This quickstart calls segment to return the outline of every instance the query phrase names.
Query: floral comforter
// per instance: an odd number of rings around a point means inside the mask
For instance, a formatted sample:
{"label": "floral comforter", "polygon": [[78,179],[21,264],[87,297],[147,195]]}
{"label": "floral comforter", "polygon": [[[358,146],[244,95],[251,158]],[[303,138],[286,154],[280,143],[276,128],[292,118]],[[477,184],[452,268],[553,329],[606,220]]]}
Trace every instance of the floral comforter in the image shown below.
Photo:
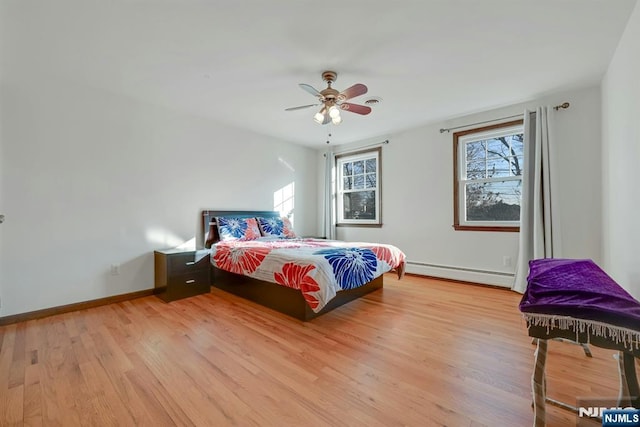
{"label": "floral comforter", "polygon": [[225,241],[216,243],[211,249],[211,262],[217,268],[257,279],[276,283],[300,290],[313,311],[318,312],[335,296],[337,291],[356,288],[395,268],[404,268],[405,254],[393,245],[313,239],[280,239],[273,240]]}

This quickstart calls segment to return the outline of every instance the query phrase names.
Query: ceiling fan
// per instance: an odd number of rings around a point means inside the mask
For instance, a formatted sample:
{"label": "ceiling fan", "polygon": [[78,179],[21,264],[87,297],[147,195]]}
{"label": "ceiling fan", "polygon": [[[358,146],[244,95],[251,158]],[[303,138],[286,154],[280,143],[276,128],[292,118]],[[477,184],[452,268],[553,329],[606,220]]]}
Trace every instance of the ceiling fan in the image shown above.
{"label": "ceiling fan", "polygon": [[296,107],[286,108],[285,111],[292,111],[322,105],[321,109],[314,115],[314,122],[321,124],[327,124],[331,122],[335,125],[341,124],[342,120],[340,113],[341,110],[363,115],[367,115],[371,112],[371,108],[367,106],[345,102],[350,99],[367,93],[367,87],[363,84],[358,83],[342,91],[332,88],[332,84],[337,78],[337,73],[333,71],[324,71],[321,78],[329,85],[326,89],[319,91],[307,84],[298,84],[302,89],[310,93],[318,98],[319,103],[300,106]]}

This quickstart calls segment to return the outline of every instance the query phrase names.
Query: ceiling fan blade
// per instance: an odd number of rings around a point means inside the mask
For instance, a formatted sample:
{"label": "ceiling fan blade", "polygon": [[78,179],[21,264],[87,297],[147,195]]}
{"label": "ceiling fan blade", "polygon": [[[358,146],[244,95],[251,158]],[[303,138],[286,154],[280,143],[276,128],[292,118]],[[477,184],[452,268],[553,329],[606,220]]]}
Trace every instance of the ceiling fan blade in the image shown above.
{"label": "ceiling fan blade", "polygon": [[342,99],[344,96],[344,100],[350,99],[364,94],[368,91],[367,87],[363,84],[358,83],[346,89],[340,93]]}
{"label": "ceiling fan blade", "polygon": [[285,111],[293,111],[303,109],[320,105],[321,104],[308,104],[310,105],[306,105],[294,107],[286,108]]}
{"label": "ceiling fan blade", "polygon": [[299,87],[317,97],[321,97],[322,96],[320,92],[311,86],[310,85],[301,83],[300,85],[299,83]]}
{"label": "ceiling fan blade", "polygon": [[368,114],[372,111],[370,107],[362,105],[354,104],[345,102],[345,103],[340,104],[340,108],[343,110],[363,115],[367,115]]}

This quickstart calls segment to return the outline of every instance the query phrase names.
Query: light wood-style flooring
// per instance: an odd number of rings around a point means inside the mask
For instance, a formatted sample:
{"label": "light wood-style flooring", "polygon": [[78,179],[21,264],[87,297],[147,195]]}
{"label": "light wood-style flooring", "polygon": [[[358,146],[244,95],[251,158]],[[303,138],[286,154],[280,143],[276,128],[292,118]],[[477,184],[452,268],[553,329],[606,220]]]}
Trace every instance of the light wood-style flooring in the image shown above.
{"label": "light wood-style flooring", "polygon": [[[450,426],[520,427],[532,425],[530,381],[534,349],[517,307],[521,295],[505,290],[405,275],[400,281],[391,273],[385,276],[385,288],[305,324],[213,288],[212,293],[166,304],[153,296],[0,327],[0,425],[61,426]],[[551,341],[547,367],[548,395],[575,405],[575,396],[616,397],[618,382],[614,352],[592,347],[593,358],[587,358],[579,346]],[[576,415],[556,407],[548,407],[548,426],[575,426]]]}

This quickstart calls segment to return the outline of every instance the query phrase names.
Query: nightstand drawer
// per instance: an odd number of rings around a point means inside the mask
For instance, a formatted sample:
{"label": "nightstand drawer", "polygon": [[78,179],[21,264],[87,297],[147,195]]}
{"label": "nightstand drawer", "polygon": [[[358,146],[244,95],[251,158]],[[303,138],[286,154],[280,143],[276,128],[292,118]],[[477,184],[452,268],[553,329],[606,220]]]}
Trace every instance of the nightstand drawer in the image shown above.
{"label": "nightstand drawer", "polygon": [[209,268],[209,257],[205,256],[196,262],[195,254],[191,253],[175,255],[168,258],[168,267],[170,275],[179,275],[192,272],[205,270]]}
{"label": "nightstand drawer", "polygon": [[192,284],[183,284],[179,285],[172,285],[168,286],[156,295],[161,299],[166,302],[170,302],[181,299],[195,296],[210,292],[210,286],[207,284],[194,285]]}
{"label": "nightstand drawer", "polygon": [[196,286],[204,284],[209,285],[209,270],[193,270],[195,271],[186,274],[178,275],[173,275],[169,276],[167,285],[171,285]]}

